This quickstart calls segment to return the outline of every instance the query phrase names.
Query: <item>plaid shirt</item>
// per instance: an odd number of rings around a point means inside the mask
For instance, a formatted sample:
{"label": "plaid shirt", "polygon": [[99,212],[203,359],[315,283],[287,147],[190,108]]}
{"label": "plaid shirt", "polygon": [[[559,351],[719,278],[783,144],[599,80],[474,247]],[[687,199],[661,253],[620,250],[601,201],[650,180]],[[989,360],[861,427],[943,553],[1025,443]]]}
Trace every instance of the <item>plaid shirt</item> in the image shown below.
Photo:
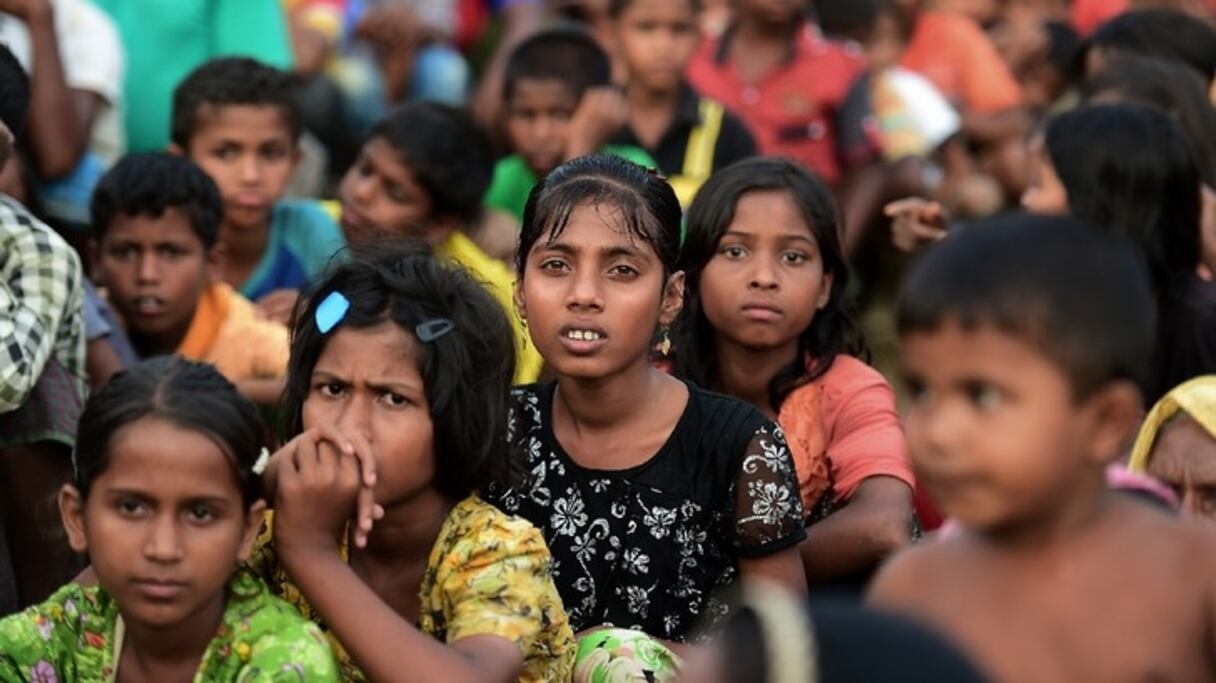
{"label": "plaid shirt", "polygon": [[[46,393],[55,395],[48,403],[56,404],[52,424],[28,425],[27,434],[70,440],[85,392],[85,346],[82,309],[83,293],[81,264],[75,251],[53,230],[35,218],[15,200],[0,194],[0,415],[10,419],[36,395]],[[15,433],[0,434],[0,441],[12,443]],[[43,377],[48,365],[55,370]]]}

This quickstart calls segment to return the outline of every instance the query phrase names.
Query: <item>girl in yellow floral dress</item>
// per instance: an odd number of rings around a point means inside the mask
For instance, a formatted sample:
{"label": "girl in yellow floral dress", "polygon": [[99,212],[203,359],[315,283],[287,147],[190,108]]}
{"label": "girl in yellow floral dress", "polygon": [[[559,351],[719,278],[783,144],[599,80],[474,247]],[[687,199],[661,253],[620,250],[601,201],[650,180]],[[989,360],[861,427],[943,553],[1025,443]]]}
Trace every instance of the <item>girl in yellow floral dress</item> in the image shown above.
{"label": "girl in yellow floral dress", "polygon": [[264,533],[252,564],[281,595],[329,632],[345,681],[562,681],[569,680],[575,652],[572,633],[549,572],[550,554],[537,528],[484,502],[477,493],[512,475],[506,440],[508,398],[514,367],[513,333],[502,309],[468,274],[444,266],[418,248],[381,245],[338,265],[307,295],[296,317],[286,398],[287,419],[294,438],[271,458],[265,481],[274,505],[273,529]]}

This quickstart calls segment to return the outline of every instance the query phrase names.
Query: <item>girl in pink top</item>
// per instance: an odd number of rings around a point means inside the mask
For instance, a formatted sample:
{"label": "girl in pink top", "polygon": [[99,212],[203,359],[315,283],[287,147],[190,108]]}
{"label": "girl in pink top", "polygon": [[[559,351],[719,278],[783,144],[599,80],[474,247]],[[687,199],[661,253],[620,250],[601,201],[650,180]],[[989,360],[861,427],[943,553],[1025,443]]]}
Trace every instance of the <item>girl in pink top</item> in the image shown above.
{"label": "girl in pink top", "polygon": [[844,310],[848,274],[839,239],[839,217],[830,190],[800,165],[778,158],[757,158],[736,163],[711,177],[688,210],[686,238],[679,267],[686,275],[685,310],[677,327],[675,373],[700,385],[750,401],[777,421],[786,434],[798,471],[800,493],[808,516],[807,539],[799,546],[809,580],[820,583],[864,575],[914,534],[913,479],[893,392],[883,377],[856,357],[867,355],[861,334]]}

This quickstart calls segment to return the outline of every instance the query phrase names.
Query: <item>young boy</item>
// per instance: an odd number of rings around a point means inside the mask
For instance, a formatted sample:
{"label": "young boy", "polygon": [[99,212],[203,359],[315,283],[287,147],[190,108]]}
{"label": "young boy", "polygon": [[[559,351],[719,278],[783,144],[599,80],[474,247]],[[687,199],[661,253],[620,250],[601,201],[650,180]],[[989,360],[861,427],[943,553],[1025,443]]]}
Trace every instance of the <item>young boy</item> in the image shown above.
{"label": "young boy", "polygon": [[755,141],[745,125],[716,101],[699,96],[684,80],[683,74],[698,45],[696,0],[613,0],[609,7],[619,57],[629,77],[625,92],[628,105],[628,124],[614,139],[615,143],[639,146],[653,156],[675,190],[686,207],[711,173],[736,161],[756,154]]}
{"label": "young boy", "polygon": [[[517,319],[513,297],[515,276],[504,263],[487,255],[465,232],[474,229],[483,214],[481,202],[490,181],[493,165],[489,140],[465,113],[440,104],[416,103],[402,107],[377,124],[354,165],[346,174],[339,187],[342,229],[352,244],[387,236],[416,238],[428,242],[439,257],[467,269],[491,291],[513,319]],[[521,321],[515,326],[517,357],[516,380],[521,383],[536,381],[542,362]]]}
{"label": "young boy", "polygon": [[570,29],[556,29],[539,32],[516,47],[507,63],[504,84],[507,138],[514,153],[498,162],[485,201],[486,207],[506,214],[520,223],[528,195],[540,178],[564,161],[595,152],[615,154],[647,167],[656,168],[656,162],[644,151],[636,147],[604,144],[627,123],[627,105],[622,94],[611,86],[611,64],[608,56],[590,36]]}
{"label": "young boy", "polygon": [[226,252],[221,278],[257,304],[265,317],[286,323],[300,288],[325,266],[344,243],[333,219],[315,202],[281,201],[300,154],[298,143],[302,128],[293,100],[290,75],[248,58],[222,58],[205,63],[184,79],[174,92],[171,151],[184,155],[205,171],[217,183],[224,202],[220,238]]}
{"label": "young boy", "polygon": [[110,302],[125,323],[131,343],[141,357],[175,353],[192,360],[211,362],[250,398],[265,405],[274,404],[281,392],[289,351],[287,329],[279,323],[261,319],[252,303],[217,278],[222,268],[221,250],[217,246],[222,205],[216,184],[189,160],[160,152],[127,156],[101,179],[91,205],[96,244],[94,269],[100,286],[107,288]]}
{"label": "young boy", "polygon": [[912,613],[951,635],[998,681],[1043,683],[1085,681],[1216,681],[1216,571],[1216,536],[1105,485],[1104,469],[1121,452],[1142,415],[1141,389],[1150,373],[1154,334],[1154,300],[1147,273],[1134,250],[1117,238],[1071,219],[1022,216],[975,226],[939,244],[916,265],[905,283],[896,309],[904,369],[913,400],[907,416],[907,435],[919,477],[960,531],[896,556],[872,584],[870,598],[875,605]]}

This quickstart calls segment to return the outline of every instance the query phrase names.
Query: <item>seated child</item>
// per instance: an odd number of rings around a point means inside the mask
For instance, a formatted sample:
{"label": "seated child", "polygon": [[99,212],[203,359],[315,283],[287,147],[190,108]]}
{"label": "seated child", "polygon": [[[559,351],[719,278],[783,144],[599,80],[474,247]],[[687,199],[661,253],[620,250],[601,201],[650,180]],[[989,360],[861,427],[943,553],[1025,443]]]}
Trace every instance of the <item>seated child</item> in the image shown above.
{"label": "seated child", "polygon": [[913,614],[956,640],[995,680],[1016,682],[1216,680],[1211,624],[1216,616],[1216,536],[1108,487],[1105,472],[1136,427],[1152,367],[1154,296],[1141,256],[1125,240],[1069,218],[1022,216],[986,222],[941,242],[917,263],[903,285],[896,308],[903,367],[913,402],[906,417],[910,450],[922,482],[960,529],[954,535],[901,552],[884,567],[870,589],[873,605]]}
{"label": "seated child", "polygon": [[[415,103],[396,110],[376,125],[355,163],[344,176],[339,188],[342,230],[353,245],[386,236],[421,238],[432,246],[439,257],[468,269],[490,292],[513,320],[518,320],[513,299],[514,275],[502,262],[489,256],[470,236],[483,214],[482,200],[494,169],[488,139],[466,114],[441,104]],[[541,371],[541,357],[529,343],[521,320],[514,328],[517,355],[516,380],[522,382],[534,381]],[[514,252],[514,236],[509,250]]]}
{"label": "seated child", "polygon": [[215,183],[189,160],[164,153],[147,153],[125,157],[101,179],[91,204],[96,243],[95,269],[99,285],[107,288],[111,304],[124,322],[129,339],[140,357],[174,353],[189,359],[213,363],[231,381],[258,403],[271,404],[277,400],[288,359],[288,333],[280,323],[260,319],[253,304],[216,277],[223,259],[217,243],[222,205]]}
{"label": "seated child", "polygon": [[192,160],[216,182],[224,202],[220,236],[226,254],[221,278],[258,306],[263,315],[286,325],[299,289],[315,276],[344,244],[336,223],[317,202],[282,199],[292,174],[301,158],[299,144],[302,128],[289,74],[242,56],[211,60],[191,72],[174,90],[171,150]]}
{"label": "seated child", "polygon": [[210,366],[170,357],[149,360],[121,373],[90,398],[80,420],[72,481],[59,492],[59,511],[72,549],[89,555],[97,585],[66,584],[45,602],[0,621],[0,680],[69,683],[133,680],[239,682],[336,681],[336,666],[319,630],[270,593],[265,585],[239,563],[249,558],[264,509],[255,464],[269,434],[255,407]]}
{"label": "seated child", "polygon": [[849,316],[845,302],[850,276],[841,246],[836,204],[828,188],[798,163],[782,159],[760,158],[742,161],[712,176],[687,213],[687,234],[676,270],[684,272],[686,301],[675,344],[676,374],[697,384],[746,400],[782,426],[797,468],[802,503],[809,525],[799,550],[810,581],[818,582],[867,576],[884,557],[913,538],[913,477],[893,391],[884,378],[858,358],[868,356],[861,333]]}
{"label": "seated child", "polygon": [[721,103],[699,95],[684,79],[684,72],[698,45],[696,0],[614,0],[609,6],[619,59],[623,62],[628,78],[625,93],[628,105],[628,124],[612,141],[642,147],[655,159],[685,207],[690,204],[695,193],[712,173],[739,160],[756,154],[756,145],[751,133],[737,117],[725,111]]}
{"label": "seated child", "polygon": [[1176,495],[1185,516],[1216,522],[1216,376],[1206,375],[1183,383],[1166,394],[1147,415],[1135,443],[1128,468],[1134,472],[1145,472],[1168,485]]}
{"label": "seated child", "polygon": [[507,214],[519,225],[530,192],[537,182],[562,162],[597,151],[617,155],[647,167],[657,167],[656,162],[643,150],[634,146],[605,144],[626,125],[628,105],[623,95],[611,85],[611,66],[609,57],[590,35],[570,29],[552,29],[539,32],[518,45],[507,61],[504,82],[505,129],[513,154],[498,161],[485,201],[486,207]]}
{"label": "seated child", "polygon": [[[307,618],[323,623],[337,652],[343,681],[569,681],[574,655],[574,639],[549,572],[550,556],[540,532],[525,520],[505,514],[479,497],[492,483],[503,482],[517,470],[506,443],[508,401],[514,362],[509,321],[495,301],[465,272],[447,267],[420,249],[399,244],[360,250],[314,285],[294,326],[291,373],[285,400],[290,441],[272,457],[266,485],[275,506],[272,529],[261,537],[252,565]],[[349,523],[358,498],[361,503],[356,523]]]}

